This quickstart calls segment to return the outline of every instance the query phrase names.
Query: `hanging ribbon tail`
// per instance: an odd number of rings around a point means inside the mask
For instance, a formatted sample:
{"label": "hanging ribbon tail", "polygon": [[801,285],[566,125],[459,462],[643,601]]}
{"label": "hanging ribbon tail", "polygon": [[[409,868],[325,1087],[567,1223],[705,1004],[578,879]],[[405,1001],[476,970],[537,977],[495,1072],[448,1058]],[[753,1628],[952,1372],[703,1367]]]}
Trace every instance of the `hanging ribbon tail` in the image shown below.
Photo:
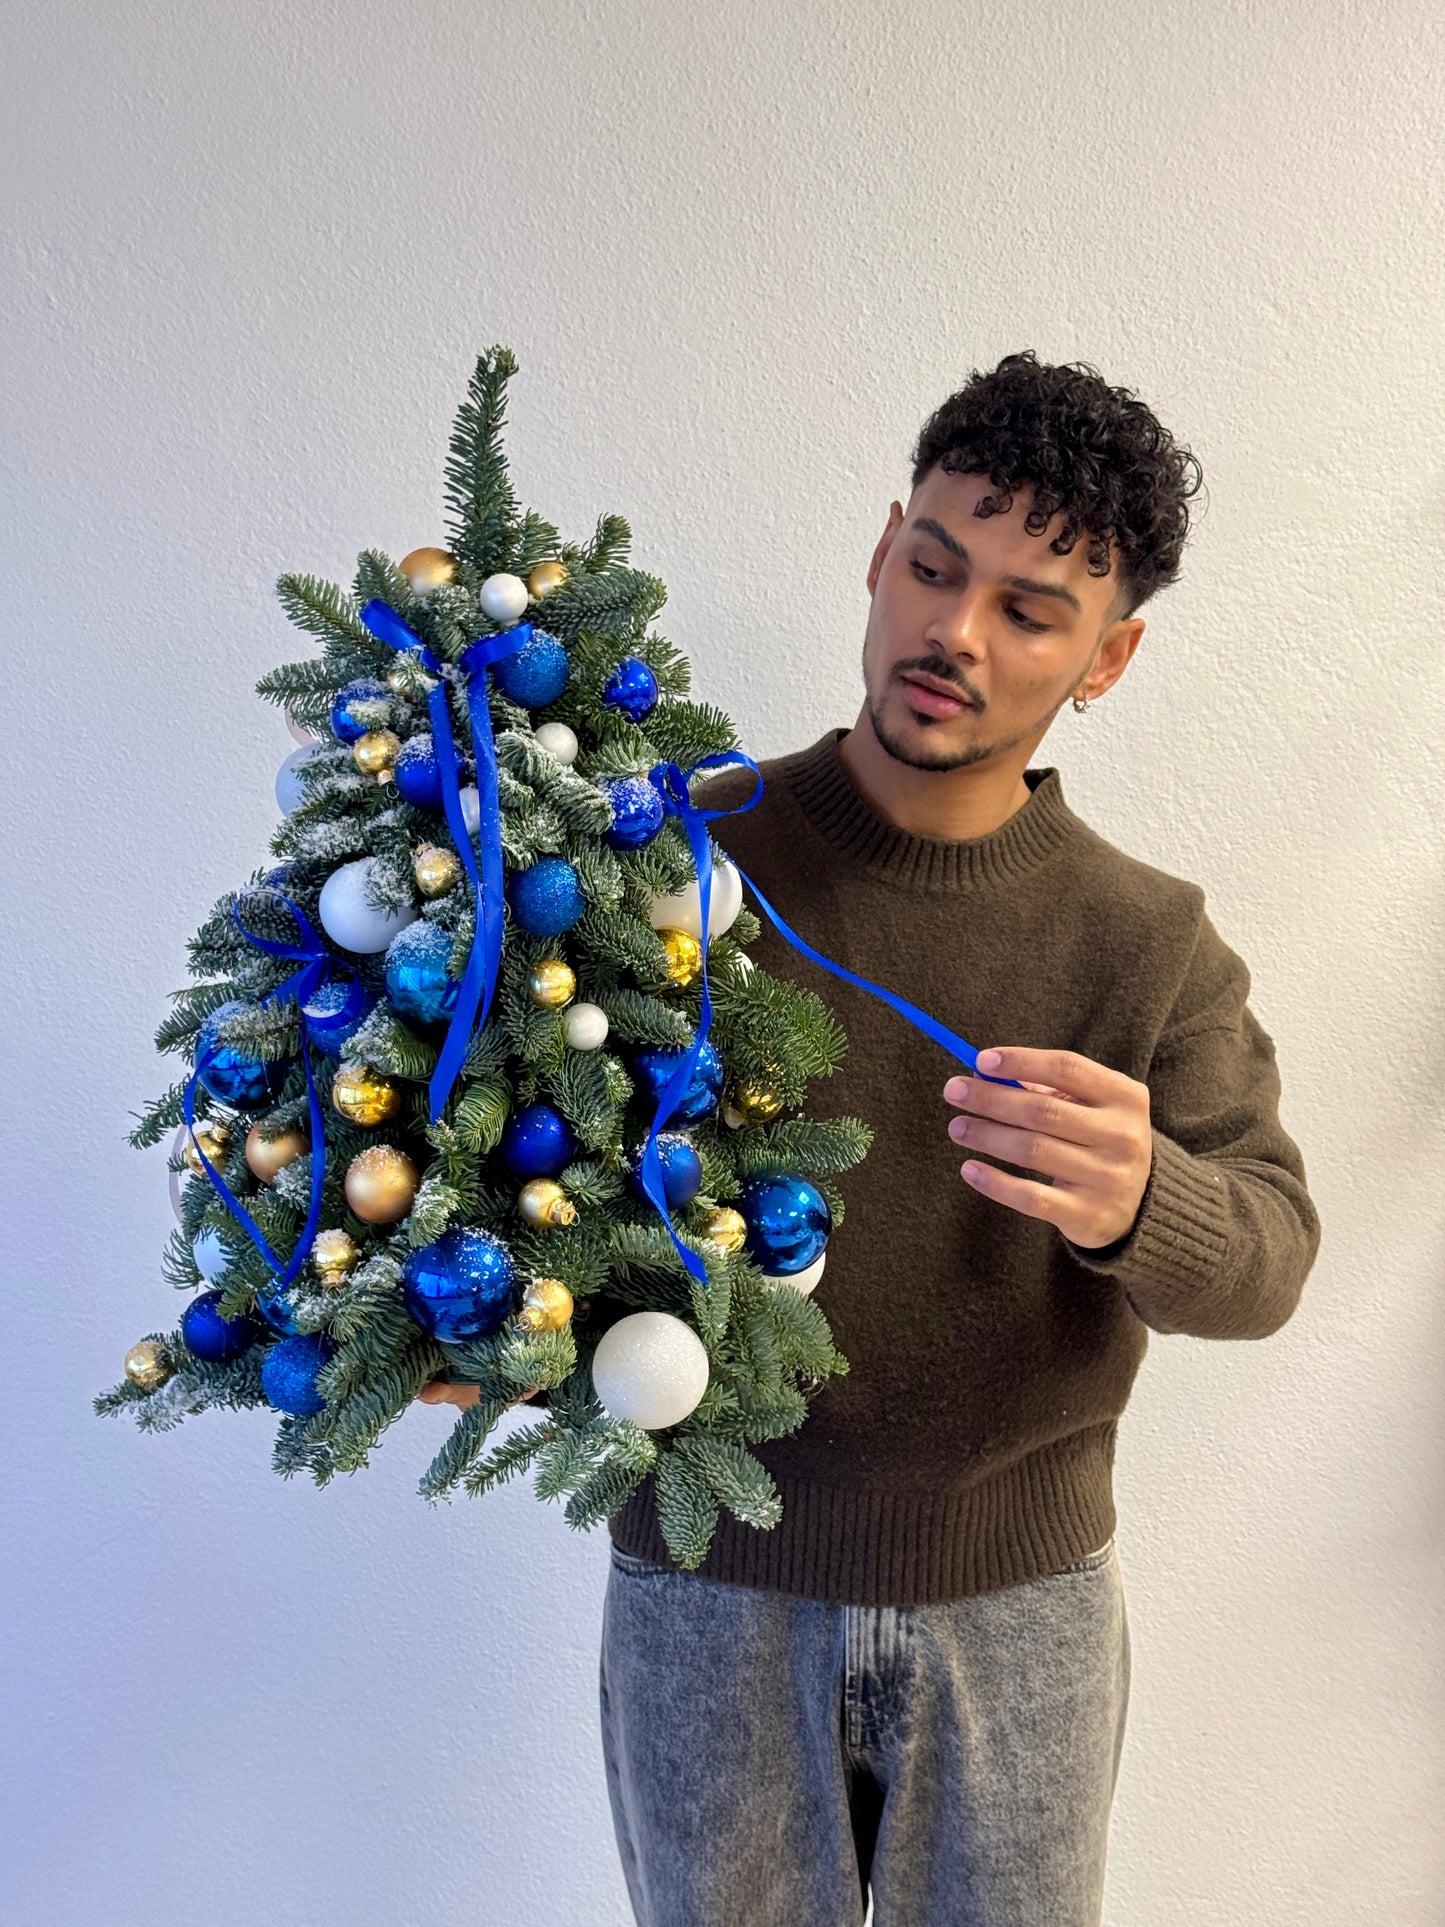
{"label": "hanging ribbon tail", "polygon": [[194,1071],[183,1093],[182,1108],[188,1134],[208,1178],[230,1213],[243,1227],[257,1250],[274,1273],[280,1271],[282,1262],[272,1249],[258,1225],[202,1150],[194,1131],[195,1118],[194,1095],[200,1076]]}

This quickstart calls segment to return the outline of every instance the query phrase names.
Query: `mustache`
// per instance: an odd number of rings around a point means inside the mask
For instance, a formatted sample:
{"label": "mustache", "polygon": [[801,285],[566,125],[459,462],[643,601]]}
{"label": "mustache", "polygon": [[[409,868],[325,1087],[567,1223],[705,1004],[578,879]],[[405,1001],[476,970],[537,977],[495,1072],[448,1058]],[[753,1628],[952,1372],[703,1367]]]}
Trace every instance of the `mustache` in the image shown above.
{"label": "mustache", "polygon": [[976,704],[978,700],[958,675],[950,668],[941,666],[934,658],[910,663],[906,662],[895,665],[894,676],[901,677],[913,671],[928,675],[940,682],[948,684],[957,689],[964,700]]}

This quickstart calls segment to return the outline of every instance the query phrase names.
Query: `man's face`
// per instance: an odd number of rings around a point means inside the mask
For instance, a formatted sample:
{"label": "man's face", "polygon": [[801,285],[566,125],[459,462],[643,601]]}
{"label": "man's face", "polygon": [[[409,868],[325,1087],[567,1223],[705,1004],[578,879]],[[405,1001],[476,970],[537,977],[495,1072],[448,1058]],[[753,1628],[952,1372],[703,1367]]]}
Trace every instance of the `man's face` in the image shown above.
{"label": "man's face", "polygon": [[[904,511],[896,502],[869,569],[872,600],[862,649],[866,704],[878,742],[896,760],[916,767],[942,770],[984,761],[1029,740],[1030,748],[1044,735],[1058,709],[1091,669],[1119,583],[1117,547],[1112,547],[1110,575],[1096,578],[1087,572],[1088,532],[1082,533],[1068,556],[1055,555],[1047,546],[1064,524],[1059,515],[1037,536],[1023,528],[1033,502],[1031,486],[1016,489],[1010,512],[977,519],[973,505],[992,490],[986,474],[952,475],[935,465],[914,490]],[[1126,663],[1143,621],[1116,624],[1134,637],[1114,636]],[[1066,592],[1065,596],[1017,586],[1010,576]]]}

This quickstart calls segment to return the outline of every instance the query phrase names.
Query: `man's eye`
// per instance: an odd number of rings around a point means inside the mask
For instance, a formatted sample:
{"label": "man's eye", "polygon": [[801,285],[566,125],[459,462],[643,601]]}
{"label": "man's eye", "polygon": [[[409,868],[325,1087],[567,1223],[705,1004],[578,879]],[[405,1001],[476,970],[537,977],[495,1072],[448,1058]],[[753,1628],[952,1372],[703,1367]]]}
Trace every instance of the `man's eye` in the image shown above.
{"label": "man's eye", "polygon": [[[1035,632],[1042,632],[1050,626],[1029,618],[1013,607],[1009,609],[1009,614],[1017,625]],[[931,583],[941,579],[940,572],[929,568],[914,557],[910,562],[910,566],[925,580]]]}
{"label": "man's eye", "polygon": [[912,559],[911,567],[929,581],[937,580],[939,572],[928,568],[916,559]]}

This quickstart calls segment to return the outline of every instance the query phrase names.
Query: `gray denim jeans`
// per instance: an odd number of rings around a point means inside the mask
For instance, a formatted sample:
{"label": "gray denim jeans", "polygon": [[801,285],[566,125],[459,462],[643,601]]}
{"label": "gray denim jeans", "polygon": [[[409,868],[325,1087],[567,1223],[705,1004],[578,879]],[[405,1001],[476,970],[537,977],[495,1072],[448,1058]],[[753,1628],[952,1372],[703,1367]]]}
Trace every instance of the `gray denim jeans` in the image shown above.
{"label": "gray denim jeans", "polygon": [[613,1544],[604,1606],[599,1683],[604,1758],[618,1847],[638,1927],[862,1927],[871,1888],[874,1927],[1100,1927],[1110,1810],[1122,1751],[1129,1692],[1131,1645],[1114,1539],[1067,1571],[940,1605],[881,1607],[836,1604],[699,1577],[629,1556]]}

